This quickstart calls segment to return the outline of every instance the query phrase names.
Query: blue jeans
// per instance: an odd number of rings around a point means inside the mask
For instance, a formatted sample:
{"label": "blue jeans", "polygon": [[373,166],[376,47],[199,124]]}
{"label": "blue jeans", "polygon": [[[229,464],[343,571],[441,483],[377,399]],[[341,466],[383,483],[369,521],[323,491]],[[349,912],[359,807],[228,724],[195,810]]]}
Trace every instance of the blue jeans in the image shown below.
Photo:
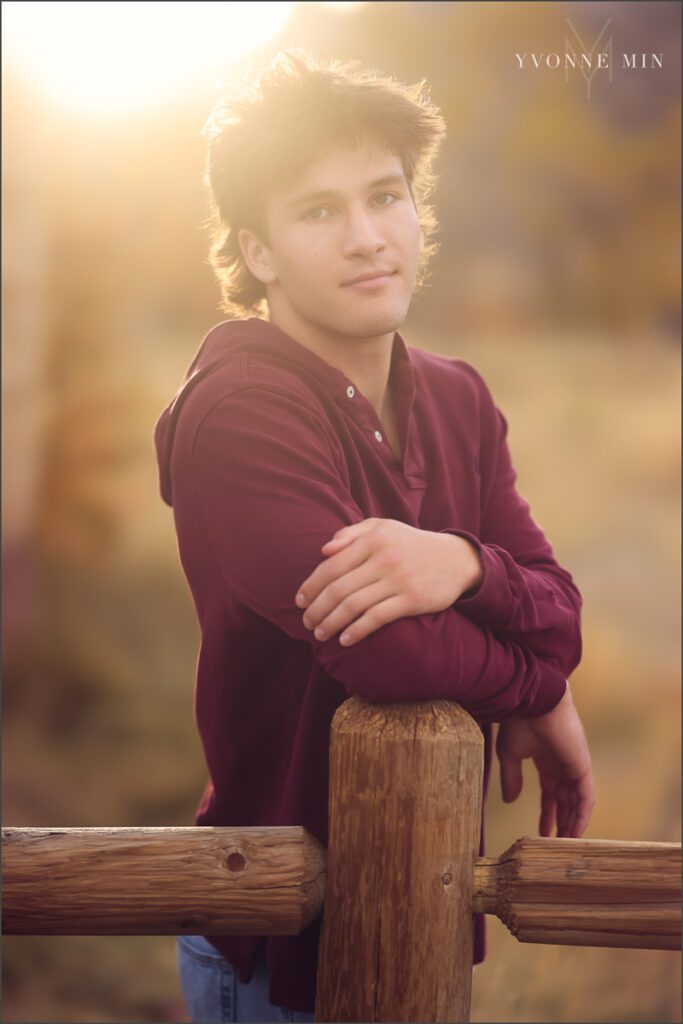
{"label": "blue jeans", "polygon": [[273,1006],[268,1000],[269,980],[265,944],[262,944],[250,982],[246,985],[240,981],[237,970],[202,936],[185,935],[177,937],[177,953],[181,985],[191,1021],[197,1024],[212,1024],[216,1022],[280,1022],[315,1021],[314,1014]]}

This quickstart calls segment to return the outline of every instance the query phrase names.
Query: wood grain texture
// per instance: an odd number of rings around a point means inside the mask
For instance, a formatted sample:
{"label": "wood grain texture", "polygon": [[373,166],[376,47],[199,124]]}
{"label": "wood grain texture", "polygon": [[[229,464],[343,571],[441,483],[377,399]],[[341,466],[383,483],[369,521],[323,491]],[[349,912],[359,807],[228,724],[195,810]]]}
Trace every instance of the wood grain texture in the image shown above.
{"label": "wood grain texture", "polygon": [[472,894],[475,858],[478,852],[483,774],[483,735],[473,719],[455,703],[444,701],[367,704],[354,696],[337,709],[331,731],[328,869],[318,968],[316,1019],[322,1021],[463,1021],[469,1019],[473,952]]}
{"label": "wood grain texture", "polygon": [[325,849],[304,827],[214,828],[204,826],[181,828],[92,828],[72,829],[2,828],[3,931],[7,934],[216,934],[298,934],[321,910],[325,886]]}
{"label": "wood grain texture", "polygon": [[668,949],[681,949],[681,844],[524,837],[516,842],[499,858],[479,858],[475,866],[474,910],[497,915],[520,941],[559,944]]}

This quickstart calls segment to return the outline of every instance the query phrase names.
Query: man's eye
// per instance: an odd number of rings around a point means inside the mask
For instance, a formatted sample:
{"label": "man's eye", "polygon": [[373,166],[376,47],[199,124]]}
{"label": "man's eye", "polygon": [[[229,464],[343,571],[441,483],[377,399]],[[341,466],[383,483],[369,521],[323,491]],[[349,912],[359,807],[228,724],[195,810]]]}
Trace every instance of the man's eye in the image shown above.
{"label": "man's eye", "polygon": [[[396,200],[400,198],[397,194],[393,193],[382,193],[375,197],[375,202],[380,206],[388,206],[393,204]],[[377,201],[379,200],[386,200],[384,201]]]}
{"label": "man's eye", "polygon": [[323,216],[329,212],[329,208],[321,206],[308,210],[304,215],[304,219],[313,220],[313,221],[325,219]]}

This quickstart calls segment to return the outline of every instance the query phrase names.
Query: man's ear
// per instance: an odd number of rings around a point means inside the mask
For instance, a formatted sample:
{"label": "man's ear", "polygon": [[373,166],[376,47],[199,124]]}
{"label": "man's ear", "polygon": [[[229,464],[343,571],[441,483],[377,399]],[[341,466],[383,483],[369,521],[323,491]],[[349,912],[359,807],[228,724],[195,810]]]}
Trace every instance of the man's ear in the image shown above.
{"label": "man's ear", "polygon": [[277,280],[277,275],[273,263],[271,250],[252,232],[245,228],[241,228],[238,234],[238,239],[243,256],[248,268],[253,275],[264,284],[270,284]]}

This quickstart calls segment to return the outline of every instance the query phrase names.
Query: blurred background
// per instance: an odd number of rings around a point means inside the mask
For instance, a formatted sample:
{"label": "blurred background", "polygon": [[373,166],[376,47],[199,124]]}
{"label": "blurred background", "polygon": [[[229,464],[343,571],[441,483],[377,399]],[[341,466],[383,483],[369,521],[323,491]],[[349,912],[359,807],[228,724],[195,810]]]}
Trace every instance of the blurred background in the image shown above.
{"label": "blurred background", "polygon": [[[426,78],[450,126],[435,199],[442,227],[430,288],[415,303],[403,332],[409,344],[467,359],[483,373],[508,420],[519,489],[584,596],[584,658],[570,681],[591,745],[598,798],[587,838],[680,842],[680,6],[676,3],[3,3],[3,70],[3,763],[3,824],[18,826],[190,826],[207,776],[193,715],[193,688],[199,633],[178,556],[171,512],[159,499],[152,428],[207,330],[225,317],[207,258],[202,128],[225,80],[241,78],[285,46],[307,47],[322,56],[351,57],[410,82]],[[680,1019],[679,957],[669,952],[518,944],[496,920],[488,919],[489,957],[474,975],[473,1021],[672,1021]],[[187,1021],[170,937],[12,937],[2,940],[5,1021]],[[496,764],[486,813],[488,855],[501,854],[518,836],[537,834],[539,792],[530,768],[518,802],[502,806]],[[533,66],[531,54],[589,51],[596,39],[611,54],[609,74]],[[647,54],[646,67],[621,68],[623,53]]]}

